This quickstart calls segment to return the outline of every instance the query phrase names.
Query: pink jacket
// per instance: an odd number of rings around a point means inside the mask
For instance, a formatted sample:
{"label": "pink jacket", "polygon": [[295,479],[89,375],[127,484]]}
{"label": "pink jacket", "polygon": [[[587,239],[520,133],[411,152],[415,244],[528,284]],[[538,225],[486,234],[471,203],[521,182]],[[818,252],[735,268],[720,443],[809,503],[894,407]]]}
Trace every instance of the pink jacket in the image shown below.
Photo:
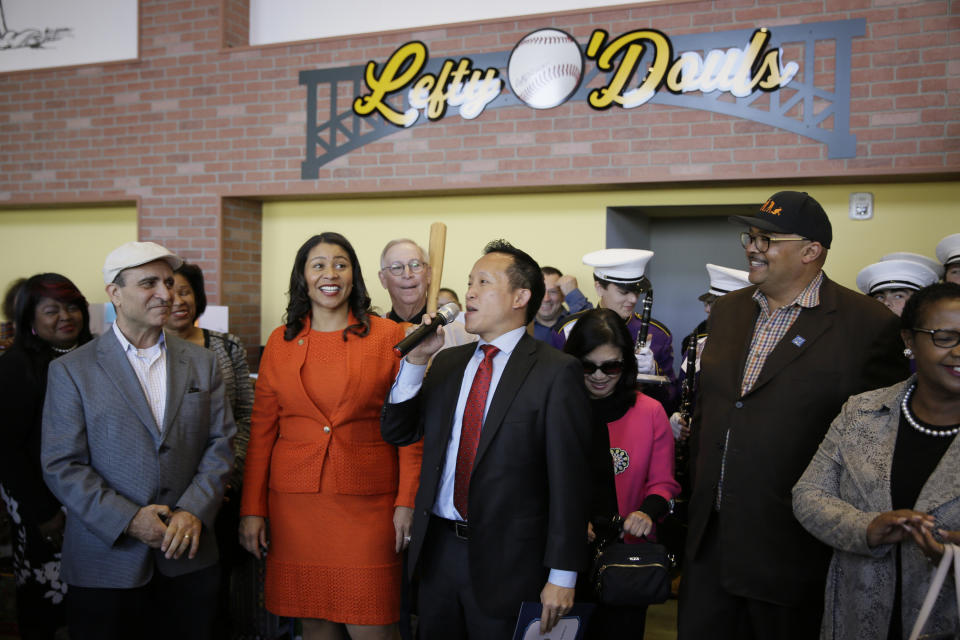
{"label": "pink jacket", "polygon": [[[619,512],[624,518],[639,508],[644,499],[651,494],[661,495],[667,502],[679,494],[681,487],[674,477],[674,441],[668,419],[660,403],[639,392],[634,406],[621,418],[608,424],[611,452],[613,460]],[[630,535],[627,541],[635,541]]]}

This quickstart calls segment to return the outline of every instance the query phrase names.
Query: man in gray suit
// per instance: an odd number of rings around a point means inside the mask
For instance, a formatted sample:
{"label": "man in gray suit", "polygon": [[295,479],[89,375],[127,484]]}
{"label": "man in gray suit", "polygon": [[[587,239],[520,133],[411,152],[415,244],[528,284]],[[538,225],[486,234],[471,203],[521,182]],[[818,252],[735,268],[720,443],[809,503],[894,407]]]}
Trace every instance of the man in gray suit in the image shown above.
{"label": "man in gray suit", "polygon": [[42,461],[47,484],[67,510],[61,573],[68,585],[67,614],[71,640],[151,637],[210,638],[218,583],[217,550],[212,527],[232,464],[233,419],[224,398],[224,388],[214,353],[163,333],[162,327],[170,312],[174,269],[182,261],[158,244],[133,242],[120,246],[107,257],[103,271],[108,295],[117,312],[116,323],[99,338],[51,363],[43,420]]}

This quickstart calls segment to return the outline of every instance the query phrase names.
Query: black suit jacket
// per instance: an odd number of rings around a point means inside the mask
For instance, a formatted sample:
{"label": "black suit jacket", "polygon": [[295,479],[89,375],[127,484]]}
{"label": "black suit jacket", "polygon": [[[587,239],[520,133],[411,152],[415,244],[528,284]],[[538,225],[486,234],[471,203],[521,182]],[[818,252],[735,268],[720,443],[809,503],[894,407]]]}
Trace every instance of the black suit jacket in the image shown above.
{"label": "black suit jacket", "polygon": [[[591,418],[581,367],[578,360],[524,334],[509,358],[494,394],[483,427],[471,477],[468,504],[471,538],[469,542],[470,576],[479,605],[490,616],[504,618],[516,616],[522,601],[538,601],[550,569],[581,571],[586,560],[587,503],[591,487],[586,455],[591,443]],[[416,569],[439,485],[465,367],[477,348],[476,343],[443,350],[436,355],[417,397],[402,403],[385,405],[380,426],[385,441],[404,446],[424,438],[424,452],[409,555],[411,571]]]}
{"label": "black suit jacket", "polygon": [[759,306],[752,298],[756,286],[723,295],[715,304],[709,318],[709,334],[701,361],[701,380],[692,429],[693,492],[689,506],[688,558],[697,553],[714,506],[728,430],[719,530],[724,588],[733,594],[791,607],[821,600],[831,551],[806,532],[793,516],[790,491],[807,466],[843,403],[852,395],[891,384],[909,375],[898,330],[900,319],[876,301],[823,278],[819,306],[801,311],[796,321],[768,357],[754,386],[744,397],[739,392]]}
{"label": "black suit jacket", "polygon": [[40,461],[40,445],[43,403],[46,390],[46,375],[52,352],[35,353],[18,344],[0,357],[0,409],[3,413],[0,435],[0,482],[6,492],[17,504],[17,511],[25,526],[36,527],[54,517],[62,507],[44,483]]}

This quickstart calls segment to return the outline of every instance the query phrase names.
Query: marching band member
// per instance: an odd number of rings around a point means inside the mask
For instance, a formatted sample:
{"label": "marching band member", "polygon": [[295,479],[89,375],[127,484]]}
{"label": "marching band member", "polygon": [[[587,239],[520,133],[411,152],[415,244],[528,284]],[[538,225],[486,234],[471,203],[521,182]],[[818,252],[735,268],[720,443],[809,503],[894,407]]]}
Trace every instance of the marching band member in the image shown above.
{"label": "marching band member", "polygon": [[[649,250],[617,248],[594,251],[583,256],[583,263],[594,268],[594,282],[599,301],[598,307],[612,309],[625,321],[635,345],[639,345],[638,335],[644,318],[634,311],[642,293],[652,297],[652,284],[645,274],[645,268],[655,254]],[[675,395],[675,379],[672,334],[664,324],[652,318],[648,318],[649,325],[645,343],[637,352],[638,374],[664,377],[664,385],[650,385],[643,391],[661,402],[668,413],[672,412]],[[552,345],[562,349],[571,330],[581,314],[574,314],[552,335]]]}

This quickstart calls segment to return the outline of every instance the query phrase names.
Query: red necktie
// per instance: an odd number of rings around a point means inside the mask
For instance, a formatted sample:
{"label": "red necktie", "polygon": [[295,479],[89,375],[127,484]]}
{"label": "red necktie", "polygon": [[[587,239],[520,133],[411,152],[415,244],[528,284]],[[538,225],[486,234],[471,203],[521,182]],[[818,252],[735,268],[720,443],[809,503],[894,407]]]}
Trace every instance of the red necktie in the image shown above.
{"label": "red necktie", "polygon": [[484,353],[484,358],[475,375],[465,405],[456,464],[454,492],[454,505],[461,516],[466,520],[470,477],[479,442],[485,407],[493,370],[492,359],[499,350],[493,345],[487,344],[479,347]]}

